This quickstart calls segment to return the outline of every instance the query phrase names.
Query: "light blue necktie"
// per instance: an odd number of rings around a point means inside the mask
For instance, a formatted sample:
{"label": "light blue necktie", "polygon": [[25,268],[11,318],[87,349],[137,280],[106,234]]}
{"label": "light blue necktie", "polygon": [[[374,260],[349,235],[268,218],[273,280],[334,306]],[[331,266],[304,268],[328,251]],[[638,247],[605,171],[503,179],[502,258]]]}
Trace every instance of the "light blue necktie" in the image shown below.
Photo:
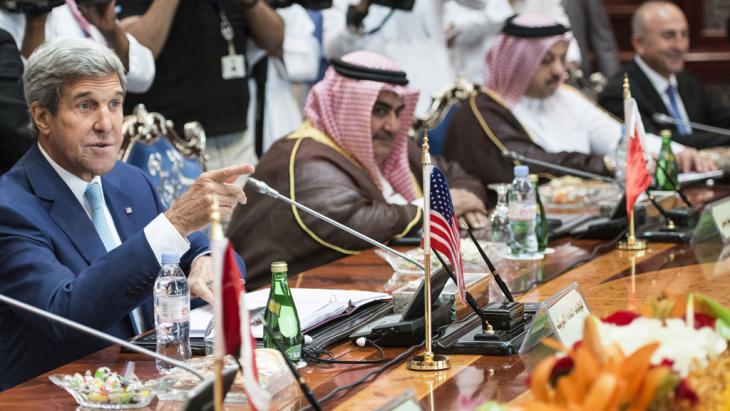
{"label": "light blue necktie", "polygon": [[666,92],[669,98],[671,107],[670,112],[671,116],[679,123],[675,123],[678,131],[680,135],[687,135],[691,134],[691,130],[688,125],[685,121],[681,116],[679,108],[677,91],[675,87],[670,84],[667,88]]}
{"label": "light blue necktie", "polygon": [[84,193],[84,195],[88,202],[91,208],[91,216],[93,224],[103,243],[107,251],[110,251],[118,246],[119,244],[115,239],[107,222],[104,213],[103,197],[100,185],[98,182],[93,182],[88,185]]}
{"label": "light blue necktie", "polygon": [[[104,211],[104,202],[101,187],[98,182],[92,182],[87,187],[84,194],[91,208],[91,216],[92,222],[107,251],[110,251],[120,245],[120,244],[114,236],[107,222]],[[137,306],[130,314],[135,333],[138,335],[145,330],[141,309]]]}

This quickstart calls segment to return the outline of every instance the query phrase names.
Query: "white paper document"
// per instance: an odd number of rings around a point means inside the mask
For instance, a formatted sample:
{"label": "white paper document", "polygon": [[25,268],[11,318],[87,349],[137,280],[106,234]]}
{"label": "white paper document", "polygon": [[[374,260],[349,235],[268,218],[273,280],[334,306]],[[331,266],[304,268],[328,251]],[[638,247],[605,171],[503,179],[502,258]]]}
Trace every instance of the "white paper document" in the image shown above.
{"label": "white paper document", "polygon": [[[302,330],[306,331],[335,317],[371,302],[382,300],[388,300],[392,297],[386,293],[366,291],[294,288],[292,294],[299,318]],[[255,338],[259,339],[263,338],[263,327],[257,319],[263,318],[264,308],[269,298],[269,287],[252,292],[246,294],[246,305],[252,315],[252,333]],[[213,315],[212,307],[208,305],[191,311],[191,325],[190,338],[203,338],[207,327]]]}
{"label": "white paper document", "polygon": [[678,176],[678,180],[679,184],[685,184],[693,182],[706,180],[710,178],[718,178],[723,176],[724,172],[723,170],[717,170],[701,173],[694,172],[684,173],[680,173]]}

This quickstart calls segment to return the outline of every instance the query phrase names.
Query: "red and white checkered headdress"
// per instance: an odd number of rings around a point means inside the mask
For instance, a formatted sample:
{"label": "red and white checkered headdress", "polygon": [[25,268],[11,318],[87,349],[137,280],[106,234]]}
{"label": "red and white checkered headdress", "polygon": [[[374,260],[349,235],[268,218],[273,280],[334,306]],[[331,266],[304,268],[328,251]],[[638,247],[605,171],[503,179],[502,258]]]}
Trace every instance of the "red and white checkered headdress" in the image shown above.
{"label": "red and white checkered headdress", "polygon": [[[419,92],[409,87],[370,80],[360,80],[346,77],[337,73],[333,67],[329,67],[321,81],[313,86],[307,98],[305,106],[305,117],[317,128],[329,136],[345,151],[354,156],[367,171],[377,186],[382,189],[377,170],[378,166],[374,156],[371,119],[373,107],[380,92],[384,90],[392,91],[405,100],[405,106],[400,115],[400,127],[393,142],[390,154],[385,161],[381,172],[394,189],[409,201],[415,199],[415,191],[408,160],[407,145],[408,132],[413,119]],[[395,63],[377,54],[366,51],[357,51],[344,56],[342,60],[348,63],[369,68],[393,71],[400,71]]]}

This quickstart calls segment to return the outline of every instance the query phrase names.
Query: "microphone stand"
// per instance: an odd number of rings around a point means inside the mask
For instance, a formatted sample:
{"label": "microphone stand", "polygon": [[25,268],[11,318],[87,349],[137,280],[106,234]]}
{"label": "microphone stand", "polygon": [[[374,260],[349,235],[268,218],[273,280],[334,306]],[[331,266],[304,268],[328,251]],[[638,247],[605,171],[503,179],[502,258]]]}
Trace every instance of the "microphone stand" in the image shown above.
{"label": "microphone stand", "polygon": [[730,130],[718,127],[708,125],[700,123],[689,121],[687,122],[676,119],[670,116],[666,115],[662,113],[654,113],[653,118],[656,122],[666,125],[682,125],[691,127],[693,129],[704,131],[727,136],[730,136]]}
{"label": "microphone stand", "polygon": [[182,369],[194,375],[202,381],[204,378],[198,372],[181,361],[176,360],[138,346],[134,344],[79,323],[46,311],[1,294],[0,295],[0,301],[9,305],[61,324],[81,332],[112,343],[120,345],[127,349],[159,360],[171,365]]}
{"label": "microphone stand", "polygon": [[[482,322],[482,331],[486,333],[493,333],[494,331],[492,326],[474,298],[469,291],[465,291],[466,302],[474,312],[480,318]],[[449,275],[454,283],[458,286],[458,282],[456,276],[440,254],[436,249],[432,249],[438,260]]]}
{"label": "microphone stand", "polygon": [[611,183],[621,185],[613,178],[597,174],[555,164],[532,158],[527,157],[513,151],[507,150],[502,153],[503,157],[538,166],[550,169],[567,174],[573,175],[586,178],[602,180]]}
{"label": "microphone stand", "polygon": [[496,270],[495,266],[493,264],[477,241],[470,227],[467,226],[467,232],[472,241],[475,245],[481,256],[487,265],[493,275],[494,278],[504,295],[509,302],[514,302],[514,299],[507,285]]}
{"label": "microphone stand", "polygon": [[676,230],[676,226],[666,211],[656,200],[655,195],[651,194],[649,190],[646,190],[645,193],[653,205],[658,211],[664,219],[668,230],[672,231]]}
{"label": "microphone stand", "polygon": [[678,193],[678,194],[682,200],[688,207],[693,208],[692,204],[683,192],[683,191],[680,187],[679,183],[665,170],[663,166],[658,163],[660,162],[655,162],[656,166],[675,188],[674,191]]}
{"label": "microphone stand", "polygon": [[414,259],[383,244],[361,233],[322,214],[283,195],[263,182],[250,176],[246,183],[253,184],[255,190],[262,194],[278,199],[296,207],[305,212],[338,228],[376,247],[393,254],[413,264],[421,270],[425,270],[422,264]]}

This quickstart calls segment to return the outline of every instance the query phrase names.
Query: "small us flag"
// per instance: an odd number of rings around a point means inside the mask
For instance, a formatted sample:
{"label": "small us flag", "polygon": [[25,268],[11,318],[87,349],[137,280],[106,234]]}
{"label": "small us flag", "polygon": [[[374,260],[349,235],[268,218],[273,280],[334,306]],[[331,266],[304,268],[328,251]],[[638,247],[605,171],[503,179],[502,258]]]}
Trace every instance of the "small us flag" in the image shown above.
{"label": "small us flag", "polygon": [[455,214],[447,180],[441,170],[436,167],[432,167],[430,182],[431,189],[430,198],[431,247],[446,256],[451,263],[453,271],[456,276],[458,289],[462,302],[465,302],[465,288],[460,244],[459,225]]}

